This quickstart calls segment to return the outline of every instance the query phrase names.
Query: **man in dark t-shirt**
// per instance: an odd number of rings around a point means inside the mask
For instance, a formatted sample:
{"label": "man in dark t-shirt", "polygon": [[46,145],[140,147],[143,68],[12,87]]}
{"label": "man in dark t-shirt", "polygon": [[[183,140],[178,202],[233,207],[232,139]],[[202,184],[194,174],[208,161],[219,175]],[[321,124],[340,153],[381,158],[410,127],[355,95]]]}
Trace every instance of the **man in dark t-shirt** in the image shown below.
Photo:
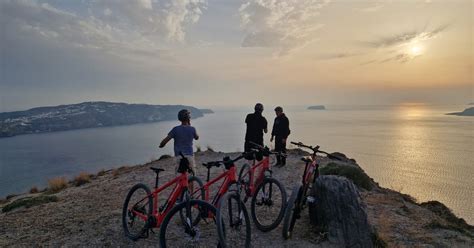
{"label": "man in dark t-shirt", "polygon": [[262,103],[257,103],[255,106],[255,112],[247,115],[245,122],[247,126],[246,131],[244,148],[247,153],[253,146],[248,142],[253,142],[263,146],[263,137],[264,133],[267,133],[267,120],[261,115],[264,109]]}

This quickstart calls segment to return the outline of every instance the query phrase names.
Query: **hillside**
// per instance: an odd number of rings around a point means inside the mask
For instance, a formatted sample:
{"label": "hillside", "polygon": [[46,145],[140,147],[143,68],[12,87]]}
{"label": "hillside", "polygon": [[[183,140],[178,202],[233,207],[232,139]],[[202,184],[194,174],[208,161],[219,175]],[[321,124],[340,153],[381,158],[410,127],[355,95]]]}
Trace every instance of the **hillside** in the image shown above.
{"label": "hillside", "polygon": [[[67,189],[52,195],[57,197],[56,201],[27,208],[18,208],[6,213],[0,213],[0,247],[11,246],[28,246],[32,244],[50,246],[124,246],[129,247],[158,246],[158,234],[152,234],[151,237],[134,242],[124,237],[121,222],[121,211],[123,202],[128,191],[134,184],[141,182],[151,185],[154,181],[154,174],[148,167],[154,166],[166,169],[161,178],[161,183],[174,176],[174,158],[168,158],[142,165],[126,167],[99,173],[91,182],[78,187],[71,184]],[[417,203],[410,196],[380,187],[370,179],[365,184],[355,181],[359,186],[360,196],[367,214],[369,223],[373,226],[377,246],[400,247],[425,246],[430,247],[474,247],[474,230],[461,219],[457,218],[440,202]],[[263,233],[252,227],[252,247],[339,247],[327,239],[326,234],[310,224],[308,211],[304,211],[300,220],[296,223],[294,237],[290,240],[284,240],[281,235],[281,225],[271,232]],[[284,184],[289,195],[295,183],[299,181],[305,165],[299,158],[307,153],[300,150],[289,151],[288,166],[281,168],[273,168],[273,175]],[[227,155],[235,157],[237,153],[227,154],[208,151],[195,154],[197,164],[207,161],[218,160]],[[39,196],[45,193],[39,193],[14,197],[5,202],[3,207],[18,198]],[[200,165],[197,175],[205,179],[206,170]],[[331,161],[323,159],[322,168],[341,165],[330,165]],[[357,167],[359,166],[349,160],[344,164]],[[216,175],[221,169],[214,169],[210,175]],[[239,169],[242,163],[238,163]]]}
{"label": "hillside", "polygon": [[17,135],[25,134],[49,132],[88,128],[124,125],[155,122],[167,120],[175,120],[179,110],[185,108],[189,109],[192,113],[192,118],[202,117],[203,113],[198,109],[190,106],[176,105],[158,105],[134,104],[107,102],[82,102],[84,103],[46,107],[40,107],[22,111],[0,113],[0,137],[9,137]]}
{"label": "hillside", "polygon": [[448,115],[466,116],[474,116],[474,107],[469,107],[471,108],[467,108],[463,111],[462,112],[448,113]]}

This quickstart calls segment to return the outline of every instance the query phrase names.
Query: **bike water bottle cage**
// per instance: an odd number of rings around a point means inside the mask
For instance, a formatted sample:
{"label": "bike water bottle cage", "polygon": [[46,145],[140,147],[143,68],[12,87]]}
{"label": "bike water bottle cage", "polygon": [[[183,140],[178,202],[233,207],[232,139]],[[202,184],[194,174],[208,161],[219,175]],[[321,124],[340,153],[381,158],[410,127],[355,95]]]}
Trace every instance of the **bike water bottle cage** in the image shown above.
{"label": "bike water bottle cage", "polygon": [[232,167],[234,166],[234,161],[230,159],[231,158],[227,156],[223,158],[223,162],[226,170],[228,170]]}
{"label": "bike water bottle cage", "polygon": [[301,160],[306,163],[311,163],[313,161],[311,157],[302,157]]}
{"label": "bike water bottle cage", "polygon": [[259,161],[263,160],[264,155],[264,151],[259,150],[259,151],[255,153],[255,158],[258,162]]}

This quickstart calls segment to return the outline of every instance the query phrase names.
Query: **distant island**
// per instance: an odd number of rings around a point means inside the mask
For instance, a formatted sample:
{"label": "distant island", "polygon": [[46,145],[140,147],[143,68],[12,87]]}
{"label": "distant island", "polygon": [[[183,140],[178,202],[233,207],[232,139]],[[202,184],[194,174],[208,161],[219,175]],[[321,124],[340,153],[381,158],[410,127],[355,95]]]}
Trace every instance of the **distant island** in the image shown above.
{"label": "distant island", "polygon": [[312,105],[314,106],[310,106],[306,109],[311,110],[324,110],[326,109],[324,105]]}
{"label": "distant island", "polygon": [[198,109],[204,114],[210,114],[214,113],[214,111],[210,109]]}
{"label": "distant island", "polygon": [[466,109],[462,112],[460,112],[448,113],[448,115],[466,116],[474,116],[474,107],[471,107]]}
{"label": "distant island", "polygon": [[180,105],[161,105],[133,104],[109,102],[82,102],[84,103],[34,108],[25,111],[5,112],[0,114],[0,137],[9,137],[24,134],[39,133],[80,129],[88,128],[127,125],[141,123],[148,123],[169,120],[176,120],[178,111],[185,108],[191,111],[193,118],[203,117],[203,112],[195,107]]}

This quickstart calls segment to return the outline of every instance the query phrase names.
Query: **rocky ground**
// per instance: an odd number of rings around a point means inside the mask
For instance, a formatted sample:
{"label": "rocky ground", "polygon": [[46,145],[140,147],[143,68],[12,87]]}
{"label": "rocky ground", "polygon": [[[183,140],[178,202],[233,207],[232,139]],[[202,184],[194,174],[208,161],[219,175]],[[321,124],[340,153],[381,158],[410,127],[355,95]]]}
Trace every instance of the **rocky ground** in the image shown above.
{"label": "rocky ground", "polygon": [[[71,186],[56,194],[59,200],[28,208],[20,208],[0,215],[0,247],[41,245],[52,246],[130,246],[145,247],[158,245],[158,234],[151,235],[148,239],[144,239],[134,242],[124,236],[121,224],[122,204],[129,189],[136,183],[143,182],[151,186],[154,181],[155,175],[148,167],[153,166],[167,169],[160,179],[162,183],[174,176],[174,158],[168,158],[143,165],[124,167],[106,172],[84,185],[77,187]],[[418,204],[408,196],[376,186],[371,190],[360,189],[360,194],[366,209],[369,222],[374,228],[378,245],[392,247],[474,247],[474,229],[455,217],[440,203]],[[281,224],[277,229],[264,234],[252,227],[252,247],[338,247],[337,244],[330,243],[318,229],[310,225],[307,210],[296,224],[293,240],[283,240],[281,233]],[[294,185],[301,180],[304,164],[299,158],[305,154],[297,149],[289,152],[288,166],[274,169],[273,175],[285,185],[289,196]],[[238,154],[227,154],[207,151],[195,154],[197,163],[222,159],[225,154],[235,158]],[[205,180],[206,169],[200,165],[198,175]],[[8,200],[3,206],[16,199],[27,196],[23,195]],[[212,173],[217,174],[222,169],[214,169]]]}

